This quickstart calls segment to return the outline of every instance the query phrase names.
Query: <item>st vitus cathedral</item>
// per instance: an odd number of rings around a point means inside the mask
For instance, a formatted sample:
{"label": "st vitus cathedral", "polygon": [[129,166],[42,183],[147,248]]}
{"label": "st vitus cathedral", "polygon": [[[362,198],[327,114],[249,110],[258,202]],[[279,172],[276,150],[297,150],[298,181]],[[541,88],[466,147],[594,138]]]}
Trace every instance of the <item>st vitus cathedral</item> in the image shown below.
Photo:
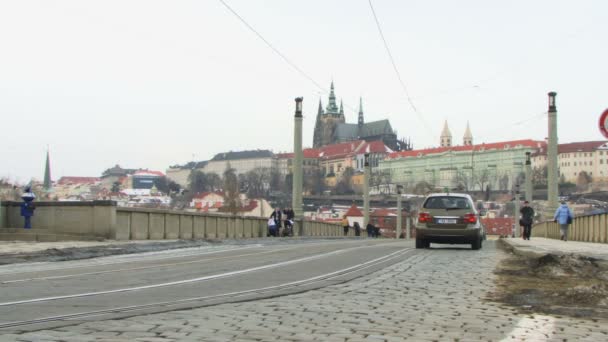
{"label": "st vitus cathedral", "polygon": [[387,119],[365,123],[361,98],[360,103],[357,123],[350,124],[345,122],[345,118],[342,101],[337,107],[333,81],[330,88],[329,101],[327,106],[324,110],[320,99],[314,132],[313,143],[313,147],[317,148],[322,146],[356,140],[374,141],[381,140],[388,147],[394,151],[412,150],[413,146],[409,140],[398,139],[396,133],[392,128],[390,123]]}

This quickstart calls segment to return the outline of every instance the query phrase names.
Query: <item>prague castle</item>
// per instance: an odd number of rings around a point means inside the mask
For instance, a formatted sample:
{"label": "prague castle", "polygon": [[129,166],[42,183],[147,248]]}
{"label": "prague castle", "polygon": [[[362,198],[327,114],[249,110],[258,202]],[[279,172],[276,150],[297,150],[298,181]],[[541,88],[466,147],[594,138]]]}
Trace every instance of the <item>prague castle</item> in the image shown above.
{"label": "prague castle", "polygon": [[387,146],[394,151],[404,151],[413,149],[410,141],[398,140],[396,132],[392,128],[390,123],[387,119],[365,123],[361,98],[360,101],[358,119],[358,123],[346,123],[342,101],[337,107],[333,81],[330,88],[329,101],[327,106],[324,111],[321,100],[320,101],[314,130],[313,145],[315,149],[323,146],[357,140],[374,141],[381,141]]}

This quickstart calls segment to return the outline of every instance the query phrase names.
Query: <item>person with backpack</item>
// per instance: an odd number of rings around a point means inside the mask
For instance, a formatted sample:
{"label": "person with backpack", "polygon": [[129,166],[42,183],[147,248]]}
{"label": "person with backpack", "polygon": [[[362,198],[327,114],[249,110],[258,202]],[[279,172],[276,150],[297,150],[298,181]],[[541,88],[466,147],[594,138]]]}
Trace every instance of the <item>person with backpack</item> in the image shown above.
{"label": "person with backpack", "polygon": [[567,242],[568,234],[568,230],[569,226],[572,222],[574,216],[572,212],[564,199],[561,204],[557,209],[554,216],[554,222],[557,222],[560,226],[560,239]]}
{"label": "person with backpack", "polygon": [[529,201],[525,200],[523,206],[520,210],[521,216],[520,225],[524,227],[523,234],[523,240],[530,240],[531,232],[534,216],[534,209],[529,206]]}

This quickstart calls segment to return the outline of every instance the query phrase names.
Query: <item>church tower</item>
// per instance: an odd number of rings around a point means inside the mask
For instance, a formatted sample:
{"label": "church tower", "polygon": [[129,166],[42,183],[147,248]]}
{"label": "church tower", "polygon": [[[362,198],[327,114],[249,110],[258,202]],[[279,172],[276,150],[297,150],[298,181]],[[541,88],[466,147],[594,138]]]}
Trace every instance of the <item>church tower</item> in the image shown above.
{"label": "church tower", "polygon": [[465,133],[463,139],[463,145],[465,146],[469,146],[473,145],[473,137],[470,130],[469,123],[467,120],[467,125]]}
{"label": "church tower", "polygon": [[334,132],[338,124],[345,123],[345,116],[342,101],[338,107],[334,90],[334,84],[332,80],[330,88],[329,100],[324,112],[322,106],[321,101],[319,102],[319,106],[313,139],[313,147],[315,148],[336,143],[333,140]]}
{"label": "church tower", "polygon": [[444,127],[441,134],[441,142],[440,146],[443,147],[451,147],[452,145],[452,135],[448,127],[447,120],[446,120],[444,124]]}

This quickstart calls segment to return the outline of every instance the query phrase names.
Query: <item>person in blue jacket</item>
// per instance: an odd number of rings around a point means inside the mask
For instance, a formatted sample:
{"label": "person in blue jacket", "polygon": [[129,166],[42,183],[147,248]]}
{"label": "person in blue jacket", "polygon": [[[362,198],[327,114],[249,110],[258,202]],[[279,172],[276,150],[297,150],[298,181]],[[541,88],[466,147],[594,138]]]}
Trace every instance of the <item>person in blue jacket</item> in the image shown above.
{"label": "person in blue jacket", "polygon": [[34,214],[35,206],[33,202],[36,197],[34,193],[32,192],[29,186],[25,188],[25,192],[22,196],[23,201],[24,201],[21,205],[21,216],[23,216],[25,221],[24,226],[25,229],[31,229],[31,218]]}
{"label": "person in blue jacket", "polygon": [[572,212],[566,203],[566,201],[562,201],[561,204],[556,211],[554,217],[554,221],[560,225],[560,235],[561,235],[560,239],[567,242],[569,223],[570,225],[574,217]]}

